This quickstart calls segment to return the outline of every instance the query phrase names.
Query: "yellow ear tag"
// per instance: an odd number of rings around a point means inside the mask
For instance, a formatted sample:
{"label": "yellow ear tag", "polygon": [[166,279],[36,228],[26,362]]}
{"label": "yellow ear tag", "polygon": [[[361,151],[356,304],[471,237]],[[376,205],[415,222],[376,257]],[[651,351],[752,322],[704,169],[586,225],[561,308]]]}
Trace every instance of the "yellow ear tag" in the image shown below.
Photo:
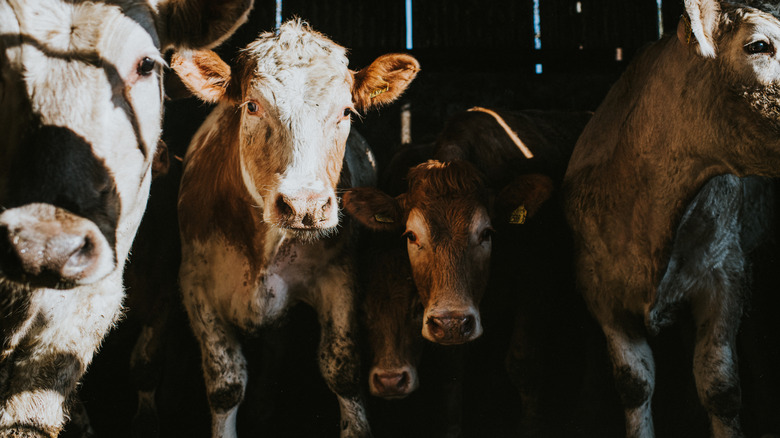
{"label": "yellow ear tag", "polygon": [[509,224],[524,224],[527,216],[527,211],[523,204],[519,206],[511,213],[509,220]]}
{"label": "yellow ear tag", "polygon": [[376,222],[385,223],[394,223],[394,219],[388,216],[379,213],[374,216],[374,218]]}
{"label": "yellow ear tag", "polygon": [[381,94],[385,93],[385,92],[389,91],[389,84],[387,84],[386,83],[385,88],[380,88],[373,90],[370,94],[370,98],[372,99],[376,97]]}

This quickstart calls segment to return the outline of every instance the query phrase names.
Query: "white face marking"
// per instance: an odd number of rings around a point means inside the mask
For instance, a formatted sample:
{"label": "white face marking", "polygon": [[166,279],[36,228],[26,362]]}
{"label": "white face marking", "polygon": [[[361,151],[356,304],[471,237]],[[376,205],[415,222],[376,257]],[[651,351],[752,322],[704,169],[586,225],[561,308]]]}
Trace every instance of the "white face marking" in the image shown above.
{"label": "white face marking", "polygon": [[[248,188],[259,201],[261,196],[265,204],[264,219],[274,224],[275,208],[280,197],[308,206],[305,214],[318,215],[324,201],[307,201],[315,199],[331,199],[335,205],[335,190],[344,155],[346,142],[350,127],[349,113],[345,116],[345,108],[352,108],[351,78],[344,49],[321,35],[303,28],[298,24],[291,22],[284,25],[277,36],[266,34],[248,46],[247,51],[256,63],[243,98],[245,102],[265,102],[270,105],[260,116],[242,111],[241,131],[242,159],[246,173],[255,177],[251,183],[243,175]],[[338,224],[338,208],[331,208],[322,222],[317,223],[318,228],[332,228]],[[276,131],[273,136],[268,136],[268,129]],[[270,160],[260,160],[259,156],[270,157]]]}
{"label": "white face marking", "polygon": [[[744,19],[743,24],[721,49],[724,60],[735,72],[741,76],[740,81],[749,84],[754,80],[764,86],[780,83],[780,22],[775,18],[767,14],[753,13],[747,13]],[[770,53],[749,53],[745,51],[746,46],[757,43],[763,43],[770,48]]]}

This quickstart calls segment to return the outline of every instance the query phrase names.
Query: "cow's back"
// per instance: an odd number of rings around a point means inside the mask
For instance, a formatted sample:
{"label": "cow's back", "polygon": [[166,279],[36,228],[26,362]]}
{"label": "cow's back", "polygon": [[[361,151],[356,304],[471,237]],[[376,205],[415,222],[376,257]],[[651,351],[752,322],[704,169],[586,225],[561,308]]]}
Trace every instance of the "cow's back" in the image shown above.
{"label": "cow's back", "polygon": [[503,187],[513,176],[531,173],[544,173],[552,178],[557,187],[562,180],[570,157],[580,134],[592,116],[591,112],[577,111],[525,110],[521,111],[497,111],[500,116],[532,152],[534,156],[529,159],[522,152],[492,115],[477,111],[468,111],[453,116],[437,139],[435,156],[439,159],[465,159],[471,162],[486,176],[491,187]]}

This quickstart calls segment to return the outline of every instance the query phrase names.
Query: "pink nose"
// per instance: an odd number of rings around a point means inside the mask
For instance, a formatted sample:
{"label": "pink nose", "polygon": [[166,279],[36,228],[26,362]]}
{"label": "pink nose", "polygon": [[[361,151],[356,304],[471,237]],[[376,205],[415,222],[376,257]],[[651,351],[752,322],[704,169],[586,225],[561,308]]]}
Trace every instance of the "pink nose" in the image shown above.
{"label": "pink nose", "polygon": [[426,322],[427,327],[424,333],[426,337],[435,342],[443,344],[459,344],[467,342],[477,337],[480,332],[476,316],[470,312],[447,312],[429,316]]}
{"label": "pink nose", "polygon": [[323,226],[323,224],[329,221],[334,213],[335,204],[335,200],[333,196],[327,194],[310,192],[305,192],[290,196],[283,194],[278,195],[275,203],[276,215],[281,225],[289,228],[298,229],[314,229]]}
{"label": "pink nose", "polygon": [[84,280],[101,269],[102,259],[106,257],[103,246],[100,242],[101,237],[96,227],[83,227],[76,223],[63,224],[55,221],[43,221],[22,226],[0,226],[0,271],[8,277],[16,281],[25,282],[45,287],[57,287]]}
{"label": "pink nose", "polygon": [[387,370],[375,369],[371,371],[370,382],[371,393],[376,396],[386,398],[399,398],[404,397],[411,393],[415,388],[410,367],[404,367],[396,370]]}

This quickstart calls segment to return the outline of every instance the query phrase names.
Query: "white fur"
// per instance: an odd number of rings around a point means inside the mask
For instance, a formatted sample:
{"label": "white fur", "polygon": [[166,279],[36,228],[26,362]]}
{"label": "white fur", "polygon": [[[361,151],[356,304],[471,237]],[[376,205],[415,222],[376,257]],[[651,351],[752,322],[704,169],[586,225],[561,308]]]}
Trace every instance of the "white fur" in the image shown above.
{"label": "white fur", "polygon": [[[57,226],[63,215],[80,230],[88,230],[100,251],[97,267],[88,277],[76,281],[76,285],[66,291],[16,284],[11,279],[0,277],[2,293],[15,293],[29,302],[25,320],[13,327],[4,339],[3,362],[0,402],[0,436],[8,433],[5,428],[34,428],[36,432],[56,436],[66,420],[64,406],[66,396],[73,391],[104,336],[120,316],[124,294],[122,280],[123,268],[146,205],[151,181],[151,165],[161,131],[162,109],[162,58],[160,50],[166,35],[157,35],[159,6],[167,1],[118,0],[107,2],[72,0],[10,0],[0,2],[0,30],[4,43],[0,54],[3,80],[0,90],[0,130],[3,134],[3,147],[14,152],[26,126],[20,120],[34,119],[42,126],[64,128],[87,144],[98,162],[107,168],[120,202],[114,246],[110,244],[89,220],[50,205],[30,204],[4,211],[3,218],[25,228],[46,218]],[[139,66],[144,58],[155,60],[157,64],[150,74],[139,74]],[[8,171],[8,162],[0,162],[0,175]],[[244,21],[235,17],[236,26]],[[179,24],[175,19],[165,25]]]}

